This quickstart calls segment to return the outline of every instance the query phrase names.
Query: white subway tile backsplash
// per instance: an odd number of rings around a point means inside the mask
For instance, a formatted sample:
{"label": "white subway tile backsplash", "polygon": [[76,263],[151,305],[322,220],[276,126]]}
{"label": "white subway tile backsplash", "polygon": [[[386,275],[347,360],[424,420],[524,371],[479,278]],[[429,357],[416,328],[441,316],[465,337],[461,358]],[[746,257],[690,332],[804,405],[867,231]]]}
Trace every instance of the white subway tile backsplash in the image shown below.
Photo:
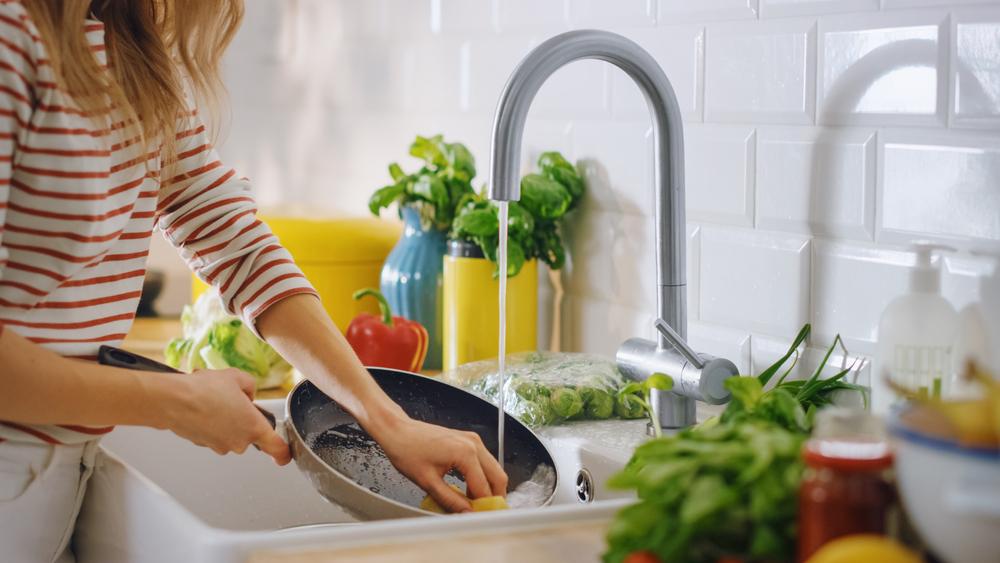
{"label": "white subway tile backsplash", "polygon": [[882,10],[902,9],[918,7],[935,7],[954,6],[976,4],[986,4],[995,3],[996,0],[882,0]]}
{"label": "white subway tile backsplash", "polygon": [[532,43],[528,37],[506,36],[501,38],[475,39],[468,43],[468,57],[461,60],[461,80],[467,94],[466,98],[467,102],[463,109],[475,112],[492,114],[495,110],[501,92],[510,74],[521,60],[531,51]]}
{"label": "white subway tile backsplash", "polygon": [[991,278],[997,273],[998,259],[989,257],[962,255],[954,256],[945,254],[942,269],[941,292],[952,304],[959,311],[971,303],[982,300],[981,280]]}
{"label": "white subway tile backsplash", "polygon": [[874,131],[866,130],[795,128],[758,129],[757,147],[756,226],[765,229],[866,240],[872,240],[874,236],[875,202],[875,161],[876,147]]}
{"label": "white subway tile backsplash", "polygon": [[948,94],[948,36],[947,13],[938,11],[916,11],[863,15],[833,16],[821,19],[819,27],[818,84],[818,122],[825,124],[851,125],[944,125]]}
{"label": "white subway tile backsplash", "polygon": [[952,96],[953,102],[951,109],[950,121],[952,126],[998,128],[1000,124],[1000,9],[959,10],[952,14],[951,45]]}
{"label": "white subway tile backsplash", "polygon": [[548,29],[563,31],[568,29],[569,0],[494,0],[497,11],[498,25],[502,32],[518,32],[527,30]]}
{"label": "white subway tile backsplash", "polygon": [[878,178],[877,241],[901,244],[916,238],[934,238],[962,247],[1000,251],[1000,140],[973,134],[945,134],[904,130],[889,130],[879,134],[879,159],[881,166]]}
{"label": "white subway tile backsplash", "polygon": [[712,355],[730,360],[735,364],[741,375],[749,375],[751,368],[751,336],[746,332],[725,327],[693,322],[688,322],[688,344],[698,352]]}
{"label": "white subway tile backsplash", "polygon": [[803,237],[774,235],[751,231],[703,227],[701,232],[700,297],[700,320],[707,322],[785,337],[794,337],[808,318],[809,302],[810,240]]}
{"label": "white subway tile backsplash", "polygon": [[[618,213],[653,216],[653,178],[652,157],[653,141],[652,130],[649,124],[633,122],[595,121],[577,121],[571,133],[574,156],[584,174],[588,189],[583,205],[587,209],[596,209]],[[608,143],[608,139],[614,139],[614,143]]]}
{"label": "white subway tile backsplash", "polygon": [[653,243],[653,221],[649,218],[632,216],[602,211],[586,210],[565,224],[564,230],[570,245],[570,252],[573,257],[572,275],[566,286],[567,293],[588,298],[609,301],[651,312],[655,311],[656,299],[655,254]]}
{"label": "white subway tile backsplash", "polygon": [[760,122],[802,124],[813,124],[815,111],[816,57],[816,20],[788,19],[754,23],[741,23],[710,25],[706,32],[705,122]]}
{"label": "white subway tile backsplash", "polygon": [[687,126],[685,130],[685,141],[686,203],[689,220],[703,221],[753,227],[754,208],[756,136],[754,129],[738,126]]}
{"label": "white subway tile backsplash", "polygon": [[567,295],[564,302],[564,350],[604,355],[609,358],[615,358],[618,349],[625,340],[635,337],[651,338],[653,311],[632,308],[612,302]]}
{"label": "white subway tile backsplash", "polygon": [[412,81],[412,98],[407,105],[407,109],[458,112],[461,108],[461,83],[462,43],[457,41],[443,41],[439,42],[423,42],[412,44],[410,51],[413,60],[412,73],[409,77]]}
{"label": "white subway tile backsplash", "polygon": [[658,0],[658,20],[661,26],[678,22],[758,19],[758,0]]}
{"label": "white subway tile backsplash", "polygon": [[[572,139],[573,123],[563,120],[535,119],[527,119],[522,140],[521,168],[522,174],[538,171],[537,162],[542,153],[554,151],[558,152],[571,163],[577,164],[573,149]],[[483,181],[485,181],[486,167],[489,161],[489,151],[492,122],[490,122],[487,134],[485,149],[482,153],[481,165],[483,169]],[[584,197],[590,198],[589,191]]]}
{"label": "white subway tile backsplash", "polygon": [[852,353],[874,355],[879,316],[890,300],[905,291],[907,286],[907,270],[916,262],[913,254],[902,251],[846,244],[816,238],[813,242],[815,248],[812,275],[812,304],[811,309],[812,337],[811,344],[819,347],[831,345],[838,332]]}
{"label": "white subway tile backsplash", "polygon": [[[704,52],[704,28],[700,26],[671,26],[648,29],[632,29],[622,30],[623,34],[651,54],[664,71],[673,88],[685,121],[701,121],[702,115]],[[650,119],[645,99],[630,77],[616,67],[612,67],[612,111],[615,118],[646,120]]]}
{"label": "white subway tile backsplash", "polygon": [[550,117],[576,116],[603,117],[610,115],[610,64],[602,61],[592,60],[584,60],[570,63],[553,73],[537,92],[528,115]]}
{"label": "white subway tile backsplash", "polygon": [[652,26],[656,24],[656,3],[652,0],[568,0],[570,4],[570,22],[574,28],[602,27],[603,28],[619,26],[627,27],[634,26]]}
{"label": "white subway tile backsplash", "polygon": [[431,6],[431,29],[433,33],[444,35],[451,35],[455,34],[469,36],[473,34],[478,35],[495,31],[499,23],[496,19],[495,0],[430,0]]}
{"label": "white subway tile backsplash", "polygon": [[879,0],[760,0],[760,14],[761,18],[813,15],[848,12],[879,11]]}

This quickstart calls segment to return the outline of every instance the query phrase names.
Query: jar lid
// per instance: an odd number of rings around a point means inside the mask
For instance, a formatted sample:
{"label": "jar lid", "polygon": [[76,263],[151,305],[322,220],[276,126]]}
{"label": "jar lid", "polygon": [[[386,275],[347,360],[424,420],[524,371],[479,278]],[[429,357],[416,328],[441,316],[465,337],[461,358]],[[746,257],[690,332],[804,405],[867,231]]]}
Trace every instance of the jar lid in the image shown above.
{"label": "jar lid", "polygon": [[448,255],[452,257],[479,258],[485,258],[483,251],[476,243],[469,241],[450,239],[448,241]]}
{"label": "jar lid", "polygon": [[807,442],[803,449],[803,458],[806,464],[813,467],[819,467],[832,469],[836,471],[857,472],[878,472],[891,468],[893,464],[894,458],[891,446],[888,442],[878,441],[832,440],[813,439]]}

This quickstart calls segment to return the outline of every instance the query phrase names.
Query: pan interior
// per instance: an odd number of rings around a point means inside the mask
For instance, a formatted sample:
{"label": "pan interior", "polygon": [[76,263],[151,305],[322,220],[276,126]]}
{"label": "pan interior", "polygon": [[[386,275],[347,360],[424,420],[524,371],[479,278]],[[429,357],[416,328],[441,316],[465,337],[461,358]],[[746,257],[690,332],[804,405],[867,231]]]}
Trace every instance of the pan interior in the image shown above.
{"label": "pan interior", "polygon": [[[425,496],[424,492],[392,466],[385,453],[348,413],[309,382],[298,386],[290,401],[290,419],[310,450],[341,475],[376,494],[412,507],[417,507]],[[411,418],[449,428],[477,433],[488,450],[495,456],[497,451],[497,407],[463,390],[430,378],[394,370],[370,368],[370,372],[380,386]],[[508,493],[529,479],[539,463],[555,467],[553,460],[537,437],[515,418],[506,414],[505,469],[509,478]],[[453,470],[444,479],[465,491],[465,485],[459,473]]]}

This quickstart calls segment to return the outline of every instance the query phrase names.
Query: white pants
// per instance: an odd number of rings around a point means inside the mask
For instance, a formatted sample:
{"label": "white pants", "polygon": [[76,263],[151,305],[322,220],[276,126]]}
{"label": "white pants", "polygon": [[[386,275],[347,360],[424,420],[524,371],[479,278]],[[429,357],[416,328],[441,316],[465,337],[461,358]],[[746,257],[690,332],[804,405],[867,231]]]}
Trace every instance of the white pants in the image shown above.
{"label": "white pants", "polygon": [[0,444],[0,561],[14,563],[73,563],[75,559],[70,542],[89,478],[92,473],[99,440],[93,440],[82,444],[68,445],[53,445],[5,441]]}

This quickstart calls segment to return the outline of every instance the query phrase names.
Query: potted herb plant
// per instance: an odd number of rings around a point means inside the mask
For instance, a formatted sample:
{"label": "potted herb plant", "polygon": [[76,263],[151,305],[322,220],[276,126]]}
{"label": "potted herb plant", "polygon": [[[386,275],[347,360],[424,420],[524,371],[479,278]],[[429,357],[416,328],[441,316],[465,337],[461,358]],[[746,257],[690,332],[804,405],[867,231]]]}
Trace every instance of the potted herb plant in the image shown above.
{"label": "potted herb plant", "polygon": [[[568,211],[579,205],[586,186],[576,169],[557,152],[541,154],[538,164],[541,172],[522,177],[520,201],[508,203],[507,300],[507,353],[537,349],[537,261],[545,262],[553,273],[565,265],[566,252],[559,233],[559,222]],[[496,357],[498,351],[499,326],[497,253],[499,246],[499,227],[498,208],[482,194],[466,194],[458,203],[450,234],[449,252],[444,261],[444,364],[446,370],[466,362]]]}
{"label": "potted herb plant", "polygon": [[376,215],[384,208],[396,203],[405,226],[403,235],[386,260],[381,274],[380,289],[392,309],[405,318],[418,322],[426,328],[429,336],[427,355],[424,364],[424,369],[440,369],[442,364],[442,335],[439,323],[440,307],[438,296],[442,287],[443,257],[446,251],[446,240],[459,204],[466,196],[475,195],[470,183],[476,174],[474,157],[461,143],[445,143],[441,135],[428,138],[417,136],[408,153],[424,161],[423,167],[415,173],[406,174],[396,162],[388,167],[394,183],[376,191],[369,200],[369,209]]}

